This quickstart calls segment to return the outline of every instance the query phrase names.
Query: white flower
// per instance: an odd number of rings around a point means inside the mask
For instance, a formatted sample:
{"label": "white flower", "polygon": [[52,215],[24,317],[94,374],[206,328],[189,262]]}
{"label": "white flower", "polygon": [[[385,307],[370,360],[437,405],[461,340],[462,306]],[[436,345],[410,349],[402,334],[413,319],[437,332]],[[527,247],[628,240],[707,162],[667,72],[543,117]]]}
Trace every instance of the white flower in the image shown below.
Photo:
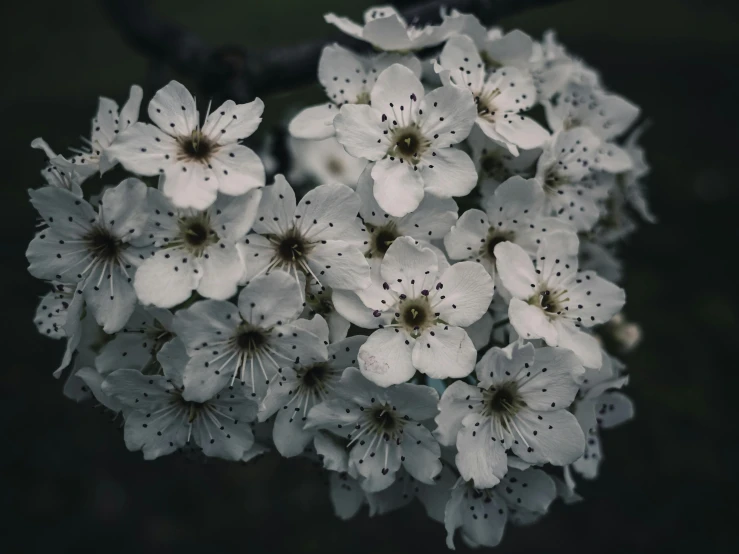
{"label": "white flower", "polygon": [[465,212],[444,239],[444,244],[450,259],[455,260],[470,259],[480,263],[495,277],[495,259],[494,248],[501,242],[509,241],[519,245],[531,256],[535,255],[542,238],[549,232],[560,230],[574,232],[574,227],[554,217],[545,217],[542,212],[545,204],[545,195],[540,185],[533,179],[527,180],[518,176],[510,178],[500,185],[484,204],[485,210],[472,209]]}
{"label": "white flower", "polygon": [[149,189],[148,197],[149,219],[144,235],[155,243],[150,256],[143,260],[133,283],[140,302],[164,308],[171,308],[187,300],[194,290],[204,297],[224,300],[234,295],[245,271],[244,264],[236,245],[237,241],[242,241],[254,222],[262,195],[262,189],[254,189],[240,196],[219,195],[215,203],[204,210],[178,209],[157,189]]}
{"label": "white flower", "polygon": [[206,117],[204,125],[200,127],[200,117],[193,97],[181,83],[173,81],[155,94],[148,107],[149,116],[155,124],[135,123],[119,135],[106,152],[108,156],[119,161],[128,171],[147,176],[161,175],[163,191],[177,207],[204,210],[215,201],[218,192],[235,196],[264,185],[265,175],[263,164],[253,151],[238,142],[248,137],[258,128],[264,106],[260,98],[244,105],[228,100]]}
{"label": "white flower", "polygon": [[530,520],[546,513],[551,503],[556,497],[556,490],[554,482],[544,471],[536,469],[519,470],[511,468],[508,473],[495,488],[487,488],[477,487],[472,483],[460,478],[452,490],[451,496],[446,504],[444,521],[447,533],[447,547],[454,549],[454,532],[460,528],[462,540],[469,546],[474,547],[484,546],[493,547],[500,543],[508,519],[515,520],[523,518]]}
{"label": "white flower", "polygon": [[426,193],[443,198],[467,195],[474,187],[478,178],[473,163],[466,153],[451,147],[467,138],[474,123],[476,112],[472,96],[466,91],[453,86],[443,86],[425,94],[423,86],[410,69],[395,63],[380,74],[372,90],[370,105],[344,105],[334,120],[338,140],[350,154],[376,162],[371,173],[374,183],[374,195],[381,207],[389,214],[400,217],[416,209]]}
{"label": "white flower", "polygon": [[578,239],[572,233],[554,232],[544,238],[537,252],[535,265],[520,246],[507,242],[496,245],[495,252],[497,269],[503,285],[512,296],[509,307],[510,322],[521,337],[525,339],[543,338],[550,346],[561,346],[573,350],[586,368],[598,368],[601,364],[601,351],[597,340],[581,329],[607,322],[625,304],[625,293],[622,289],[589,271],[578,272]]}
{"label": "white flower", "polygon": [[97,114],[92,121],[91,135],[86,148],[80,151],[78,155],[72,158],[72,162],[78,167],[78,171],[90,171],[104,173],[110,169],[116,164],[116,160],[109,155],[108,149],[117,137],[132,125],[138,122],[140,107],[143,95],[143,91],[139,85],[133,85],[130,89],[129,98],[120,111],[116,101],[100,96]]}
{"label": "white flower", "polygon": [[476,357],[475,347],[463,328],[477,322],[486,312],[494,293],[493,280],[481,265],[475,262],[461,262],[441,271],[441,264],[433,250],[418,244],[411,237],[402,237],[395,240],[385,254],[379,271],[384,280],[382,293],[372,296],[374,315],[384,322],[381,329],[374,332],[360,350],[359,359],[361,372],[380,387],[405,382],[418,370],[434,378],[464,377],[472,371]]}
{"label": "white flower", "polygon": [[507,450],[531,464],[551,463],[555,465],[567,465],[581,456],[584,450],[584,437],[576,419],[567,409],[574,399],[578,389],[572,375],[583,372],[575,354],[565,349],[547,347],[535,349],[533,345],[516,342],[503,349],[495,347],[488,351],[476,366],[478,384],[474,386],[458,380],[443,392],[439,406],[436,435],[442,445],[457,446],[456,464],[464,480],[472,480],[477,488],[488,488],[497,484],[508,470]]}
{"label": "white flower", "polygon": [[359,25],[347,18],[328,13],[324,17],[326,22],[336,26],[343,32],[355,38],[369,43],[379,50],[404,52],[422,49],[440,44],[451,34],[457,31],[458,25],[455,21],[446,21],[438,26],[429,25],[421,28],[408,24],[401,14],[396,11],[392,6],[385,5],[369,8],[364,13],[364,26]]}
{"label": "white flower", "polygon": [[415,498],[419,499],[429,517],[443,524],[445,507],[456,478],[454,473],[447,464],[443,464],[441,472],[434,477],[434,484],[430,485],[416,479],[403,469],[397,472],[395,480],[391,486],[381,491],[366,494],[370,516],[383,515],[401,508],[411,503]]}
{"label": "white flower", "polygon": [[627,100],[617,95],[608,94],[601,90],[593,87],[570,83],[561,93],[554,102],[545,103],[547,118],[550,127],[555,131],[570,129],[581,126],[587,127],[597,136],[605,141],[612,141],[627,130],[639,116],[640,112],[639,108]]}
{"label": "white flower", "polygon": [[95,360],[95,368],[102,375],[106,375],[115,370],[124,367],[150,373],[159,369],[157,363],[156,356],[162,348],[174,335],[171,330],[172,314],[168,310],[150,307],[146,308],[139,304],[124,326],[111,341],[107,342],[101,349]]}
{"label": "white flower", "polygon": [[246,265],[245,281],[273,269],[281,269],[294,276],[297,282],[299,273],[312,277],[322,285],[336,289],[364,289],[370,284],[369,265],[357,247],[361,242],[361,237],[355,230],[358,226],[356,222],[360,201],[355,192],[345,185],[337,184],[321,185],[308,192],[297,205],[294,191],[282,175],[276,175],[274,184],[265,188],[259,208],[259,216],[253,227],[253,233],[248,235],[238,246]]}
{"label": "white flower", "polygon": [[278,271],[255,278],[238,294],[238,307],[228,302],[215,300],[204,300],[176,313],[172,326],[173,331],[184,342],[190,357],[184,379],[186,387],[185,395],[188,400],[202,401],[238,378],[250,388],[252,397],[263,398],[269,384],[275,378],[278,368],[298,362],[308,363],[326,359],[326,345],[318,337],[317,330],[326,323],[318,319],[311,320],[297,319],[303,308],[300,289],[304,283],[298,283],[285,272]]}
{"label": "white flower", "polygon": [[[361,174],[367,165],[367,161],[350,155],[343,148],[334,138],[320,140],[305,140],[289,138],[288,143],[292,156],[292,165],[289,175],[290,182],[303,182],[307,181],[312,184],[330,182],[337,182],[354,189]],[[334,130],[331,124],[330,129]]]}
{"label": "white flower", "polygon": [[121,329],[134,310],[136,299],[132,283],[143,249],[135,246],[149,241],[142,235],[148,216],[146,205],[147,186],[137,179],[127,179],[104,193],[97,213],[91,205],[65,189],[51,186],[29,191],[32,203],[48,226],[33,239],[27,251],[30,273],[38,278],[71,284],[79,283],[78,290],[83,293],[87,305],[107,334]]}
{"label": "white flower", "polygon": [[576,401],[574,412],[586,436],[586,447],[583,456],[572,464],[573,469],[590,480],[596,477],[603,457],[599,429],[610,429],[630,420],[634,415],[634,407],[632,402],[625,394],[613,389],[620,389],[628,383],[628,377],[622,376],[623,365],[619,361],[604,353],[602,369],[596,371],[590,370],[585,373],[580,390],[580,398]]}
{"label": "white flower", "polygon": [[192,440],[206,455],[239,461],[253,446],[253,435],[249,423],[255,419],[257,409],[256,404],[247,398],[247,388],[240,384],[232,387],[226,387],[199,401],[189,400],[187,393],[187,355],[180,341],[172,341],[159,352],[158,358],[163,368],[164,375],[145,375],[138,371],[130,369],[120,369],[108,375],[102,385],[102,391],[130,410],[125,416],[124,438],[128,449],[132,451],[141,450],[148,461],[186,447]]}
{"label": "white flower", "polygon": [[[286,457],[296,456],[303,451],[316,432],[304,428],[307,415],[313,407],[330,397],[339,383],[344,369],[348,367],[357,367],[357,351],[367,338],[363,336],[353,336],[328,345],[327,356],[322,359],[300,361],[294,364],[282,366],[278,371],[278,376],[270,385],[260,408],[259,417],[261,422],[276,414],[273,435],[274,444],[279,452]],[[323,343],[329,343],[328,329],[325,325],[317,331],[317,338]]]}
{"label": "white flower", "polygon": [[68,190],[81,198],[83,194],[81,187],[82,182],[93,172],[84,172],[80,173],[80,169],[74,163],[55,153],[44,140],[40,138],[36,138],[31,143],[31,147],[42,150],[46,153],[48,160],[47,166],[41,171],[41,175],[50,186],[62,188]]}
{"label": "white flower", "polygon": [[368,104],[370,100],[370,93],[380,73],[395,62],[407,67],[419,78],[421,74],[421,64],[413,55],[382,54],[364,58],[337,44],[324,47],[319,61],[318,78],[328,97],[330,102],[306,108],[291,120],[288,130],[292,136],[301,139],[323,139],[335,135],[333,120],[343,104]]}
{"label": "white flower", "polygon": [[550,133],[534,120],[519,114],[533,107],[536,102],[536,89],[531,75],[515,67],[507,66],[491,69],[488,73],[473,40],[466,36],[454,36],[448,40],[439,57],[439,70],[443,81],[447,81],[463,90],[469,90],[474,97],[477,107],[476,124],[487,136],[508,148],[513,155],[518,155],[518,148],[529,149],[541,147],[547,140]]}
{"label": "white flower", "polygon": [[445,16],[445,20],[457,21],[460,35],[466,35],[472,39],[486,67],[495,68],[506,66],[510,66],[525,70],[529,70],[539,55],[539,47],[529,35],[517,29],[505,33],[498,27],[486,29],[475,15],[461,13],[454,9],[450,15]]}
{"label": "white flower", "polygon": [[578,127],[573,129],[557,133],[545,147],[537,163],[536,178],[541,184],[546,194],[546,211],[573,224],[578,231],[588,231],[593,227],[600,215],[599,202],[607,197],[612,181],[607,173],[598,171],[610,166],[608,153],[615,154],[591,131],[584,127]]}
{"label": "white flower", "polygon": [[537,148],[529,150],[518,149],[518,156],[512,155],[508,148],[488,138],[479,128],[475,128],[469,135],[467,142],[470,147],[474,163],[479,176],[479,183],[478,188],[483,199],[489,198],[498,186],[511,177],[518,176],[528,179],[534,177],[536,172],[536,163],[541,153],[541,149]]}
{"label": "white flower", "polygon": [[348,367],[344,372],[332,398],[312,408],[308,415],[307,429],[324,429],[349,440],[349,470],[364,479],[362,486],[367,492],[377,492],[391,485],[401,465],[418,480],[430,484],[434,483],[434,477],[441,471],[440,448],[430,431],[421,423],[434,417],[437,412],[438,393],[430,387],[405,383],[386,388],[381,388],[366,380],[356,368]]}

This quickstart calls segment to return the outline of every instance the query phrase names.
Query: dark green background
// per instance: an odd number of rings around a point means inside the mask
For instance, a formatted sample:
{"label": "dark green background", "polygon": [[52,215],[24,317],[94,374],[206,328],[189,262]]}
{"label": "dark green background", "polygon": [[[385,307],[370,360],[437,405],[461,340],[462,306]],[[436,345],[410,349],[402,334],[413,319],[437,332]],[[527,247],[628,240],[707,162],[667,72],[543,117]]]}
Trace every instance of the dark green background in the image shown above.
{"label": "dark green background", "polygon": [[[737,176],[739,106],[737,10],[716,1],[662,0],[578,0],[501,21],[536,35],[554,27],[565,44],[602,70],[606,84],[639,104],[653,124],[643,140],[653,169],[649,194],[661,224],[643,229],[626,247],[628,315],[643,324],[646,342],[627,361],[632,377],[630,393],[636,400],[637,420],[605,435],[606,460],[600,480],[580,487],[587,501],[573,507],[555,506],[551,515],[536,527],[511,530],[498,552],[735,552],[736,465],[737,316]],[[38,295],[47,290],[26,273],[25,248],[32,235],[35,216],[27,202],[26,188],[39,186],[43,154],[29,149],[30,140],[41,135],[61,151],[86,134],[99,94],[123,100],[131,83],[147,84],[148,65],[122,42],[94,1],[4,2],[2,9],[2,173],[0,231],[2,242],[3,363],[0,369],[0,435],[2,547],[7,552],[222,552],[444,552],[444,529],[426,520],[418,506],[371,520],[364,513],[348,524],[333,518],[326,488],[307,463],[270,456],[244,467],[215,462],[200,466],[177,457],[149,463],[126,451],[117,425],[95,409],[66,401],[51,374],[63,346],[35,334],[32,319]],[[156,8],[216,44],[273,45],[328,34],[320,14],[329,10],[358,16],[367,2],[276,0],[270,2],[158,0]],[[314,87],[286,96],[266,98],[266,124],[277,122],[287,106],[321,98]]]}

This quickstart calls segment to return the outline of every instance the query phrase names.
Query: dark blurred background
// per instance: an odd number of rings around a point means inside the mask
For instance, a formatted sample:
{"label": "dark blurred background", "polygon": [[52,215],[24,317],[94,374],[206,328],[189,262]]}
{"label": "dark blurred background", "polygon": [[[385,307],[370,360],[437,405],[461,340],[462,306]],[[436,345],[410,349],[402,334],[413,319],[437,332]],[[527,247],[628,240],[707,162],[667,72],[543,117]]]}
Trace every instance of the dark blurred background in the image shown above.
{"label": "dark blurred background", "polygon": [[[739,197],[737,185],[739,133],[738,11],[735,3],[712,0],[577,0],[501,20],[505,28],[518,27],[535,36],[552,27],[565,45],[601,70],[606,85],[640,105],[652,124],[643,140],[652,169],[648,192],[660,224],[643,228],[625,248],[628,317],[642,324],[646,340],[626,361],[632,376],[630,393],[637,404],[637,420],[605,434],[605,461],[599,481],[580,485],[586,501],[573,506],[556,505],[549,517],[535,527],[510,529],[498,552],[737,552],[734,525],[737,491],[736,409],[738,316],[736,265]],[[1,116],[3,185],[0,224],[4,362],[0,371],[1,540],[3,552],[183,552],[212,551],[358,553],[445,552],[443,527],[428,521],[419,505],[370,520],[364,512],[348,524],[334,518],[326,488],[308,463],[268,456],[246,466],[212,462],[204,465],[176,457],[148,463],[125,449],[117,424],[88,405],[78,405],[62,396],[61,383],[50,376],[61,355],[62,344],[37,335],[32,320],[39,296],[47,289],[26,273],[25,250],[36,220],[25,189],[39,186],[43,154],[28,147],[33,138],[41,135],[60,151],[87,135],[99,94],[125,101],[130,83],[151,83],[152,67],[124,43],[94,0],[3,2]],[[326,10],[358,17],[369,2],[278,0],[259,2],[156,0],[155,10],[194,30],[212,44],[284,44],[330,33],[321,16]],[[278,122],[289,104],[314,102],[322,96],[317,86],[266,99],[266,125]]]}

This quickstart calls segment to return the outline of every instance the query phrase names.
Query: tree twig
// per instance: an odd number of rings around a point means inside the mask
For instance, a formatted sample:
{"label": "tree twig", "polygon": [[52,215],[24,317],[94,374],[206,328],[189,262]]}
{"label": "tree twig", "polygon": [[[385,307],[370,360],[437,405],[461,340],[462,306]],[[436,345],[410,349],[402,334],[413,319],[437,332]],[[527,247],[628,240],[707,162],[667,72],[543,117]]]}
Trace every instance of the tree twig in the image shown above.
{"label": "tree twig", "polygon": [[[241,102],[276,92],[292,89],[315,82],[317,65],[323,46],[335,42],[361,52],[371,50],[369,45],[334,31],[325,39],[278,47],[248,49],[238,45],[210,46],[194,33],[160,17],[151,10],[149,0],[100,0],[114,25],[130,45],[150,60],[169,67],[190,81],[209,97],[215,100],[229,98]],[[492,25],[503,17],[532,8],[553,4],[562,0],[450,0],[415,3],[411,0],[395,0],[395,5],[407,20],[417,25],[437,23],[441,20],[441,8],[456,9],[464,13],[474,13],[486,25]]]}

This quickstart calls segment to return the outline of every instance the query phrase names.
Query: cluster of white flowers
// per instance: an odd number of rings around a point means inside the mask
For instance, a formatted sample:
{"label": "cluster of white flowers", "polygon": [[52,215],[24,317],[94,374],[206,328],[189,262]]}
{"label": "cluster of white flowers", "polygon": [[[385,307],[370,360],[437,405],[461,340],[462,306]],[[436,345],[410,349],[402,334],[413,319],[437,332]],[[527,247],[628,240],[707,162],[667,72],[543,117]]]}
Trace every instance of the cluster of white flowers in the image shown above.
{"label": "cluster of white flowers", "polygon": [[[527,525],[544,515],[555,498],[576,499],[574,473],[595,478],[603,455],[599,432],[632,418],[634,406],[620,390],[627,382],[623,364],[603,348],[624,352],[638,342],[639,328],[624,319],[619,246],[641,220],[652,221],[641,183],[648,170],[633,127],[640,109],[602,87],[598,74],[566,51],[550,33],[539,43],[523,32],[484,28],[473,15],[446,13],[442,25],[416,28],[387,6],[368,10],[363,26],[329,13],[325,20],[380,51],[366,57],[335,44],[324,48],[317,74],[329,101],[301,110],[289,124],[294,165],[287,175],[321,182],[300,197],[282,174],[267,186],[263,161],[241,142],[257,130],[264,106],[260,98],[244,105],[228,101],[201,116],[193,96],[178,81],[169,83],[148,102],[149,123],[138,121],[143,90],[134,86],[124,108],[102,98],[87,147],[66,159],[38,138],[32,145],[46,151],[45,186],[29,191],[42,223],[27,252],[30,274],[52,285],[35,315],[40,332],[68,342],[57,376],[67,369],[66,394],[78,400],[92,397],[123,419],[125,445],[151,459],[178,451],[244,462],[274,447],[283,457],[308,456],[329,471],[330,493],[338,517],[351,518],[366,503],[371,514],[387,513],[419,498],[431,518],[444,524],[450,549],[456,534],[469,546],[496,546],[508,522]],[[117,166],[128,177],[92,196],[84,182]]]}

